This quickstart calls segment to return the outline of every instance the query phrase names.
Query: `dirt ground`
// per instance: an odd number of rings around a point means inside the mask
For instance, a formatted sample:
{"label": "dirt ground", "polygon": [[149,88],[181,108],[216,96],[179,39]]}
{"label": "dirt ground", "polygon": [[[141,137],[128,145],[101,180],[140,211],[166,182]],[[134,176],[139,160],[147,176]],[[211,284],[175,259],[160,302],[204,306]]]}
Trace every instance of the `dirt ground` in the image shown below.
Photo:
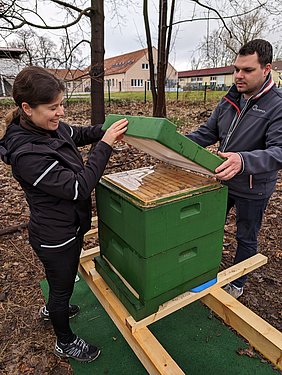
{"label": "dirt ground", "polygon": [[[38,283],[45,277],[42,267],[29,245],[26,226],[29,216],[29,211],[23,193],[18,184],[13,178],[9,167],[0,161],[0,317],[0,374],[7,375],[17,374],[52,375],[72,374],[72,370],[67,361],[58,359],[53,353],[55,338],[50,324],[41,322],[38,315],[39,308],[45,303]],[[281,235],[282,181],[280,176],[275,193],[272,196],[267,209],[259,238],[260,242],[260,252],[268,257],[268,263],[251,273],[240,301],[249,308],[276,328],[282,330],[281,315],[282,310],[281,295],[282,282],[281,277],[281,262],[282,258]],[[174,102],[168,104],[168,117],[180,125],[179,130],[183,132],[190,131],[206,120],[215,105],[209,105],[205,108],[198,105]],[[121,143],[116,146],[105,173],[135,168],[155,164],[156,160],[151,157]],[[236,244],[235,237],[234,212],[231,213],[226,224],[223,254],[221,268],[223,269],[232,265]],[[151,115],[151,104],[121,103],[110,106],[106,112],[132,115]],[[66,108],[66,121],[72,124],[89,124],[90,111],[88,106],[81,104]],[[0,108],[1,119],[8,108]],[[93,193],[93,214],[95,214],[95,198]],[[81,153],[86,157],[88,149],[84,148]],[[84,247],[88,248],[94,245],[88,241]]]}

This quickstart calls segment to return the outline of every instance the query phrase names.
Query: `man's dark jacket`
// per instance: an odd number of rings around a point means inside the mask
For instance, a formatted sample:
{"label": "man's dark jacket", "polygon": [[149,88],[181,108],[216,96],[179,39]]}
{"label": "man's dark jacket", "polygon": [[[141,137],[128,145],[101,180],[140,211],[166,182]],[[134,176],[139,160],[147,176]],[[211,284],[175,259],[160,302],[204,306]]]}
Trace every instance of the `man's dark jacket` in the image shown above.
{"label": "man's dark jacket", "polygon": [[[43,248],[56,250],[61,248],[75,239],[78,233],[82,235],[91,228],[91,193],[102,175],[112,150],[108,144],[100,140],[104,133],[99,125],[86,127],[70,126],[61,121],[57,130],[50,132],[34,127],[20,125],[18,120],[9,125],[5,136],[1,141],[2,159],[7,163],[12,165],[12,171],[14,176],[24,190],[30,209],[29,235],[31,244],[36,248]],[[84,163],[77,146],[82,146],[99,141],[91,151],[88,160]]]}
{"label": "man's dark jacket", "polygon": [[241,95],[237,90],[234,84],[225,97],[220,102],[206,123],[197,130],[186,135],[192,140],[204,147],[214,144],[219,141],[219,151],[226,152],[237,152],[241,156],[242,164],[242,168],[241,172],[231,179],[222,183],[229,186],[229,193],[240,197],[252,199],[259,199],[268,198],[272,193],[275,188],[278,172],[282,165],[282,90],[277,89],[272,80],[270,75],[259,92],[254,96],[248,99],[243,109],[240,111],[240,99]]}

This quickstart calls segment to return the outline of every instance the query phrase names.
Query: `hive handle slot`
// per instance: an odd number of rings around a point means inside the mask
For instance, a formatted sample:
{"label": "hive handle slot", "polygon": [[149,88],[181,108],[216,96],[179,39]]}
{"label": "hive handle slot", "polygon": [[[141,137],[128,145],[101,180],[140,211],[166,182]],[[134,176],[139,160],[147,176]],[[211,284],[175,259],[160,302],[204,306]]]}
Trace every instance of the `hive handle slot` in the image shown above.
{"label": "hive handle slot", "polygon": [[121,255],[123,256],[124,254],[123,248],[115,239],[111,239],[110,243],[109,244],[110,250],[111,248],[116,251]]}
{"label": "hive handle slot", "polygon": [[121,203],[116,200],[115,199],[111,197],[110,205],[112,209],[113,209],[117,212],[121,214],[122,212],[122,208]]}
{"label": "hive handle slot", "polygon": [[198,251],[197,247],[194,247],[190,249],[184,251],[179,254],[179,263],[183,262],[196,256]]}
{"label": "hive handle slot", "polygon": [[180,213],[180,219],[184,219],[186,218],[200,213],[201,209],[201,207],[200,203],[197,203],[181,208]]}

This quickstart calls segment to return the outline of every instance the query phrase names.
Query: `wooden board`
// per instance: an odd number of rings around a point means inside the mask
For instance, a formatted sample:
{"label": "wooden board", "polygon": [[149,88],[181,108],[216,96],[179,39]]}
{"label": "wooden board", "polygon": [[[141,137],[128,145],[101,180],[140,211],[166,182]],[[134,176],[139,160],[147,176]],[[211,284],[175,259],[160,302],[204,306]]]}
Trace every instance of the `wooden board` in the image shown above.
{"label": "wooden board", "polygon": [[115,324],[139,359],[148,372],[149,374],[156,375],[184,375],[184,373],[162,346],[146,326],[132,334],[126,325],[126,320],[129,316],[128,312],[98,273],[94,271],[90,272],[91,267],[93,268],[94,264],[92,260],[86,260],[85,262],[82,256],[79,268],[80,273]]}
{"label": "wooden board", "polygon": [[261,353],[282,371],[282,333],[280,332],[249,309],[231,296],[222,289],[218,288],[219,289],[214,289],[200,300],[205,304],[219,316],[230,326],[240,334],[257,350]]}

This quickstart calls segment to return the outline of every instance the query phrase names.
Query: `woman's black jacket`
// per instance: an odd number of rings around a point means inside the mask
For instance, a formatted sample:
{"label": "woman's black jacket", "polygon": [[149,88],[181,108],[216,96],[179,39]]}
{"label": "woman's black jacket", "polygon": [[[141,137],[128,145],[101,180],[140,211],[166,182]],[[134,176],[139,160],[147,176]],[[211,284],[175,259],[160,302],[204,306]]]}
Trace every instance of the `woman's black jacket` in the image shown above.
{"label": "woman's black jacket", "polygon": [[[22,127],[18,121],[10,124],[4,137],[1,141],[2,159],[8,164],[12,164],[12,171],[14,176],[24,190],[30,209],[29,235],[32,246],[53,249],[59,249],[74,240],[78,233],[82,235],[89,230],[91,223],[91,194],[103,173],[112,151],[111,147],[106,143],[100,140],[104,133],[101,129],[101,125],[83,127],[77,126],[69,126],[61,121],[57,130],[50,132],[39,129]],[[85,164],[77,147],[98,142],[92,149]]]}

